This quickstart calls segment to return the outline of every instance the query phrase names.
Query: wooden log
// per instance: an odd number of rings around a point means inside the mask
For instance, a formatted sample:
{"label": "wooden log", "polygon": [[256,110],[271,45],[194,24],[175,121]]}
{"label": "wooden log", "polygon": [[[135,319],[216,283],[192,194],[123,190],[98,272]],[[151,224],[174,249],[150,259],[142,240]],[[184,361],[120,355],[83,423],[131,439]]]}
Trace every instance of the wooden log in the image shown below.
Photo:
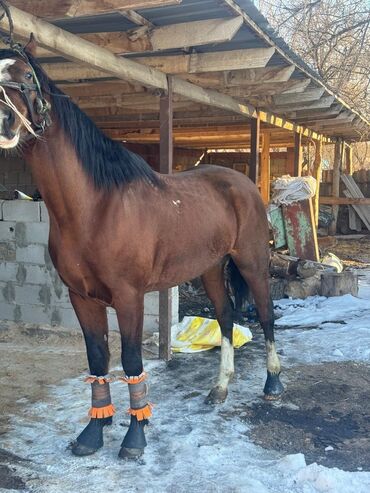
{"label": "wooden log", "polygon": [[358,296],[358,278],[357,274],[351,271],[344,271],[340,273],[330,272],[324,272],[321,276],[321,295],[326,297],[341,296],[346,294],[350,294],[354,296]]}

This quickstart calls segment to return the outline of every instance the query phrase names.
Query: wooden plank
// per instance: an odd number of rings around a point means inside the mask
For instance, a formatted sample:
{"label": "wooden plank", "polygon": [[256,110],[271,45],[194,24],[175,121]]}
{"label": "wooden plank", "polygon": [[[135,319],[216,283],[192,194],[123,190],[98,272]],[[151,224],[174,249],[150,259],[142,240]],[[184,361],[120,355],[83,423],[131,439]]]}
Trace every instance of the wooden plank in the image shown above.
{"label": "wooden plank", "polygon": [[251,120],[250,143],[250,155],[249,178],[256,184],[258,183],[259,171],[259,158],[260,136],[260,120],[259,116]]}
{"label": "wooden plank", "polygon": [[[172,173],[173,163],[173,108],[172,99],[173,95],[171,78],[169,81],[169,89],[167,94],[161,96],[160,101],[160,172],[166,174]],[[159,292],[159,358],[168,361],[171,359],[171,336],[172,314],[172,290],[168,289]]]}
{"label": "wooden plank", "polygon": [[319,253],[313,208],[311,199],[307,199],[287,205],[281,205],[282,209],[287,240],[287,243],[290,255],[306,260],[319,261]]}
{"label": "wooden plank", "polygon": [[131,10],[181,4],[181,0],[36,0],[11,0],[11,5],[27,12],[41,18],[59,18],[71,16],[94,15],[119,10]]}
{"label": "wooden plank", "polygon": [[370,198],[362,198],[352,197],[350,193],[348,191],[348,197],[338,197],[324,196],[320,196],[320,203],[324,205],[361,205],[370,206]]}
{"label": "wooden plank", "polygon": [[[239,69],[252,66],[264,66],[271,55],[271,50],[269,49],[268,53],[264,55],[261,52],[256,54],[254,50],[239,50],[244,53],[237,58],[234,58],[234,51],[216,52],[210,53],[186,55],[154,56],[126,58],[120,60],[139,64],[171,75],[197,72],[198,73],[216,71],[218,72],[226,70]],[[93,67],[100,69],[97,72],[85,71],[84,67],[78,67],[69,63],[54,64],[48,63],[43,65],[47,71],[48,75],[55,80],[71,80],[76,79],[99,78],[108,77],[105,72],[109,72],[106,67]],[[89,42],[93,42],[106,50],[109,45],[109,49],[117,53],[124,53],[128,48],[136,46],[140,52],[151,48],[148,44],[139,42],[135,44],[131,42],[127,43],[125,33],[114,33],[106,38],[100,34],[96,34],[89,36]],[[174,47],[178,42],[172,41]],[[82,58],[81,62],[86,62]],[[117,75],[116,72],[111,75]],[[66,52],[63,56],[67,56]]]}
{"label": "wooden plank", "polygon": [[193,73],[208,72],[224,70],[235,70],[257,68],[265,67],[275,51],[274,48],[252,48],[254,49],[235,50],[224,52],[215,52],[194,54],[190,55],[189,73]]}
{"label": "wooden plank", "polygon": [[294,138],[294,175],[292,176],[300,177],[302,174],[302,135],[297,133],[295,133]]}
{"label": "wooden plank", "polygon": [[262,198],[265,204],[268,204],[270,197],[270,132],[264,132],[262,140],[261,163],[261,168],[260,189]]}
{"label": "wooden plank", "polygon": [[281,112],[285,112],[285,111],[289,112],[291,111],[306,110],[322,108],[329,108],[335,100],[335,96],[327,96],[317,100],[311,103],[300,103],[300,102],[282,105],[276,105],[276,110]]}
{"label": "wooden plank", "polygon": [[273,102],[277,105],[288,105],[298,103],[308,102],[315,101],[319,100],[326,90],[323,88],[318,88],[316,89],[310,89],[306,90],[303,94],[283,94],[275,97]]}
{"label": "wooden plank", "polygon": [[[342,174],[340,177],[344,183],[352,197],[361,198],[365,198],[362,192],[356,183],[352,176]],[[370,230],[370,207],[361,205],[357,205],[353,206],[368,229]]]}
{"label": "wooden plank", "polygon": [[139,26],[146,26],[150,28],[155,29],[155,26],[151,22],[134,10],[126,10],[122,11],[119,11],[119,14],[126,18],[135,24]]}
{"label": "wooden plank", "polygon": [[[353,209],[356,213],[358,217],[363,223],[368,230],[370,230],[370,224],[367,219],[367,217],[363,214],[363,210],[362,209],[359,205],[355,204],[352,204],[354,205],[351,205],[351,209]],[[351,192],[347,191],[349,190],[344,190],[343,192],[346,197],[349,198],[353,198]]]}
{"label": "wooden plank", "polygon": [[304,80],[299,80],[295,81],[295,84],[291,86],[291,87],[283,91],[283,94],[289,94],[296,93],[300,93],[304,91],[310,83],[312,81],[309,79],[302,79]]}
{"label": "wooden plank", "polygon": [[226,19],[214,19],[175,24],[161,27],[154,30],[150,35],[151,43],[154,51],[174,48],[174,44],[178,47],[201,46],[201,45],[219,43],[230,41],[238,31],[243,23],[242,16]]}

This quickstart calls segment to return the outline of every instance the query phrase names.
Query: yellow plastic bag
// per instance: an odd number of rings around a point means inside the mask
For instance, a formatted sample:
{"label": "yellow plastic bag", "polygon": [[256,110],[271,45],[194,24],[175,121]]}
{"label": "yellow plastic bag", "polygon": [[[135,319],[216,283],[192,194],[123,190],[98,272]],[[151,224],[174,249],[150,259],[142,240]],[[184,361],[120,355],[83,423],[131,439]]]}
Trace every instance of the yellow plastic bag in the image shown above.
{"label": "yellow plastic bag", "polygon": [[[181,322],[172,327],[171,344],[173,352],[191,353],[209,350],[217,346],[221,346],[221,332],[218,321],[201,317],[185,317]],[[248,342],[253,338],[249,328],[234,324],[233,331],[233,341],[234,347],[238,348]]]}

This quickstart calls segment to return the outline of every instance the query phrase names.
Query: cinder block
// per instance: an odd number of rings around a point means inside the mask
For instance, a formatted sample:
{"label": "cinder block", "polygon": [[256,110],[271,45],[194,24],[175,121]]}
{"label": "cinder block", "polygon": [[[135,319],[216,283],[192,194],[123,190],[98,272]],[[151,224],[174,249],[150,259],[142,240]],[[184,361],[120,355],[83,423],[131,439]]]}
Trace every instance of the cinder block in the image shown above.
{"label": "cinder block", "polygon": [[21,321],[27,323],[41,324],[44,323],[51,324],[51,310],[40,305],[30,305],[18,305],[21,309]]}
{"label": "cinder block", "polygon": [[40,206],[40,217],[42,222],[49,222],[49,215],[45,204],[43,201],[39,201],[41,202],[38,202]]}
{"label": "cinder block", "polygon": [[10,221],[0,221],[0,241],[14,241],[15,239],[15,224],[17,223]]}
{"label": "cinder block", "polygon": [[14,262],[0,262],[0,281],[8,282],[9,281],[15,281],[16,279],[17,274],[18,270],[18,264]]}
{"label": "cinder block", "polygon": [[22,223],[25,224],[25,242],[28,244],[41,244],[48,245],[49,229],[49,224],[45,222],[27,222],[29,223]]}
{"label": "cinder block", "polygon": [[25,284],[22,286],[15,286],[15,299],[17,304],[24,305],[39,305],[45,308],[45,306],[41,303],[40,296],[40,285]]}
{"label": "cinder block", "polygon": [[40,222],[40,207],[39,202],[33,202],[25,200],[10,200],[8,201],[4,201],[2,205],[3,219],[5,221],[11,221],[34,222]]}
{"label": "cinder block", "polygon": [[20,262],[45,265],[45,245],[32,244],[22,248],[16,248],[16,261]]}
{"label": "cinder block", "polygon": [[[15,303],[15,287],[13,282],[11,281],[7,281],[9,282],[0,282],[0,302],[3,303],[11,303],[11,304]],[[0,312],[0,319],[2,314]]]}
{"label": "cinder block", "polygon": [[0,320],[7,320],[14,321],[15,319],[15,313],[16,305],[13,303],[4,302],[0,302]]}
{"label": "cinder block", "polygon": [[25,264],[24,267],[26,273],[25,282],[32,284],[46,284],[51,282],[49,272],[45,265],[32,265],[34,264],[29,265]]}

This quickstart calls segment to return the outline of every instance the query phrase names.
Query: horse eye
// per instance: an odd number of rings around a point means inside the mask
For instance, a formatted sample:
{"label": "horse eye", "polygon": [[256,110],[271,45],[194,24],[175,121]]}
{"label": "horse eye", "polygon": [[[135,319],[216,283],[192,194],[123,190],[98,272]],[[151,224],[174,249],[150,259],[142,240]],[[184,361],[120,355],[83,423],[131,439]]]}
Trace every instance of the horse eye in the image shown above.
{"label": "horse eye", "polygon": [[31,72],[26,72],[25,74],[25,78],[29,80],[32,79],[33,75]]}

